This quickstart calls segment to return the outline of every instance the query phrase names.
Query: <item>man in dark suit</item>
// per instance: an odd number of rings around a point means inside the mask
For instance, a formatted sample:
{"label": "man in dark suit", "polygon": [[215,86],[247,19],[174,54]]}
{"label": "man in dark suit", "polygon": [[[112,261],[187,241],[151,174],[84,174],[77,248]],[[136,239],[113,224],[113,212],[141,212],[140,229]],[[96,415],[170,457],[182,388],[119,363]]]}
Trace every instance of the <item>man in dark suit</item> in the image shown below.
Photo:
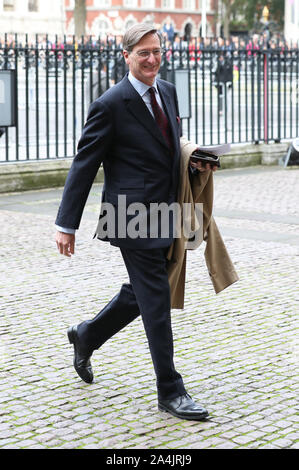
{"label": "man in dark suit", "polygon": [[[152,204],[165,203],[168,207],[176,201],[179,178],[180,140],[180,122],[176,91],[172,84],[156,78],[161,64],[161,38],[157,31],[145,24],[138,24],[130,28],[123,37],[124,58],[130,71],[123,79],[91,104],[85,126],[78,145],[78,150],[67,178],[56,221],[57,232],[56,241],[59,252],[69,257],[74,253],[75,237],[74,231],[78,228],[86,200],[99,167],[103,164],[105,179],[99,225],[96,233],[99,238],[119,247],[131,282],[123,285],[118,294],[93,318],[68,329],[68,338],[74,349],[74,367],[80,377],[87,383],[93,382],[93,373],[90,360],[92,353],[106,341],[141,314],[157,379],[158,409],[169,412],[175,416],[187,419],[200,420],[208,416],[207,410],[193,401],[186,391],[181,375],[176,371],[173,359],[173,342],[170,313],[170,292],[167,271],[166,253],[174,238],[171,210],[165,220],[155,220],[156,228],[154,237],[150,225]],[[141,203],[145,209],[138,236],[130,234],[130,230],[121,231],[119,213],[125,214],[125,225],[128,230],[133,215],[126,211],[120,212],[133,203]],[[113,230],[104,230],[103,220],[113,226]],[[170,229],[165,234],[163,223]]]}

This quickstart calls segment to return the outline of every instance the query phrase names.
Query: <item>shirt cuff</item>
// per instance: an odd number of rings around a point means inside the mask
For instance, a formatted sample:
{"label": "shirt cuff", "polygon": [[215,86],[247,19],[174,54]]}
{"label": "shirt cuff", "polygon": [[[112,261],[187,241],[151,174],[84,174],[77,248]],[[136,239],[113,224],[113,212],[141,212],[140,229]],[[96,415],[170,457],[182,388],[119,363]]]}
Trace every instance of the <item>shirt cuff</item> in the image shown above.
{"label": "shirt cuff", "polygon": [[198,174],[199,170],[197,168],[193,167],[189,164],[189,168],[192,175],[194,175]]}
{"label": "shirt cuff", "polygon": [[61,232],[71,234],[75,234],[76,230],[76,229],[67,228],[61,227],[57,225],[55,225],[56,229]]}

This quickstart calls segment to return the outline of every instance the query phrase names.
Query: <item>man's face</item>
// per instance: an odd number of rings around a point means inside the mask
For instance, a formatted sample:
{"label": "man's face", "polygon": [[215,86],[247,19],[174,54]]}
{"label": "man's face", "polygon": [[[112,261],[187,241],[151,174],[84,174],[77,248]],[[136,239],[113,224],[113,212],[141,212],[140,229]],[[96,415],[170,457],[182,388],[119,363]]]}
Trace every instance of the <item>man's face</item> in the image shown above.
{"label": "man's face", "polygon": [[[144,83],[148,85],[152,85],[157,74],[160,68],[161,62],[161,55],[152,53],[156,50],[156,53],[161,47],[159,38],[157,34],[148,33],[134,46],[133,51],[129,53],[126,51],[123,52],[125,60],[133,76]],[[144,51],[152,52],[148,57],[143,57],[137,54]]]}

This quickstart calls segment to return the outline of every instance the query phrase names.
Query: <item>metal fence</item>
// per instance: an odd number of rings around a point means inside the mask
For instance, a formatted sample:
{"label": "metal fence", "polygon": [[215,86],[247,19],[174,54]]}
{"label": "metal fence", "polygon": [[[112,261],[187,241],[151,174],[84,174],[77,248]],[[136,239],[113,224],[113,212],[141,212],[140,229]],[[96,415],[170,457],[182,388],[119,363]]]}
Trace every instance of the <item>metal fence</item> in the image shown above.
{"label": "metal fence", "polygon": [[[270,46],[256,49],[250,41],[236,42],[221,49],[212,39],[204,42],[197,40],[186,43],[181,40],[172,44],[166,44],[160,71],[160,77],[176,83],[184,75],[186,87],[179,87],[179,103],[184,112],[182,117],[183,133],[200,145],[213,145],[223,143],[276,142],[297,137],[299,133],[298,94],[299,72],[298,48],[272,42]],[[0,162],[46,159],[74,156],[90,102],[123,77],[126,71],[119,38],[95,41],[90,38],[82,38],[81,42],[64,37],[62,41],[56,36],[51,42],[48,36],[35,38],[34,43],[29,43],[27,35],[22,41],[17,35],[9,39],[6,34],[0,41],[0,70],[15,69],[17,78],[17,122],[15,127],[0,129]]]}

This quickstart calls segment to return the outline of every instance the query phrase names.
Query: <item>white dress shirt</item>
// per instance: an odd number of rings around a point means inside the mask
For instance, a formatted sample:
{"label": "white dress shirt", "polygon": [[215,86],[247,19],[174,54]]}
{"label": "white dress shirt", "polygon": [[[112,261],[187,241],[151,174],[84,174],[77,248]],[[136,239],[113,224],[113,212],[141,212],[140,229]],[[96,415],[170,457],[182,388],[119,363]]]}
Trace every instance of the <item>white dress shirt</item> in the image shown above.
{"label": "white dress shirt", "polygon": [[153,117],[155,117],[154,116],[151,105],[150,94],[148,90],[153,87],[155,89],[156,99],[160,107],[163,109],[163,107],[161,99],[158,90],[156,82],[156,78],[152,86],[146,84],[142,82],[137,79],[129,72],[128,77],[129,80],[132,85],[139,94],[145,103]]}
{"label": "white dress shirt", "polygon": [[[150,93],[148,92],[149,88],[153,87],[155,89],[156,99],[160,107],[163,109],[162,102],[157,88],[156,79],[151,86],[144,83],[139,80],[133,76],[131,72],[128,73],[128,79],[134,88],[139,94],[143,100],[153,117],[154,115],[152,110],[150,97]],[[61,232],[73,234],[76,232],[76,229],[67,228],[55,225],[56,229]]]}

